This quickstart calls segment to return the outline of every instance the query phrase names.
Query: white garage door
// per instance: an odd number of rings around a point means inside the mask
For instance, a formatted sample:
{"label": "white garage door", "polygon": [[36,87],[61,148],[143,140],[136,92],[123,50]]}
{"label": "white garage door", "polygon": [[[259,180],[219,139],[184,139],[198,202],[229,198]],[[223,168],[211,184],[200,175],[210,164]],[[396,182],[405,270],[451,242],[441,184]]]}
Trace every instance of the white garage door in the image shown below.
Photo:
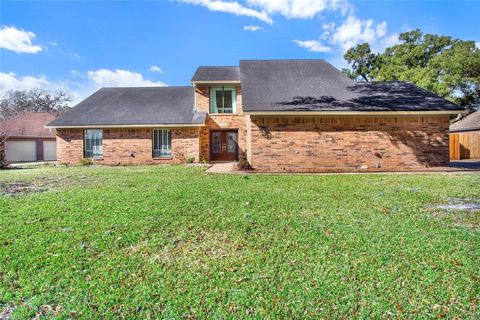
{"label": "white garage door", "polygon": [[56,141],[44,141],[43,144],[44,160],[47,161],[51,161],[56,160]]}
{"label": "white garage door", "polygon": [[34,161],[36,161],[36,141],[6,141],[5,147],[6,147],[5,153],[7,162],[11,162]]}

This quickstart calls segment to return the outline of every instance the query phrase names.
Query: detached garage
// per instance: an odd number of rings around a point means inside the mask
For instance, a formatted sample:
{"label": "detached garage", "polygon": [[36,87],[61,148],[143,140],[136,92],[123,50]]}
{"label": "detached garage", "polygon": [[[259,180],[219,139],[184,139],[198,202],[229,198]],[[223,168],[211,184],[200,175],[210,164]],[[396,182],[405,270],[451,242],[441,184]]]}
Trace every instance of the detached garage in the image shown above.
{"label": "detached garage", "polygon": [[44,112],[29,112],[5,121],[0,124],[0,131],[7,133],[7,139],[5,143],[5,150],[6,160],[12,163],[19,162],[52,161],[56,160],[56,136],[43,126],[56,118],[52,115]]}

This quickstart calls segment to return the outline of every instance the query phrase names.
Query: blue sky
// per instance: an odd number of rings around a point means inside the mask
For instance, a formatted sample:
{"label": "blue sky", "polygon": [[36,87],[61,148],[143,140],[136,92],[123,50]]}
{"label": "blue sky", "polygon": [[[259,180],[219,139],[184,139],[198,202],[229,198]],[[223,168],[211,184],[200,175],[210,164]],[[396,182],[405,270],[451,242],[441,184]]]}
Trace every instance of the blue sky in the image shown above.
{"label": "blue sky", "polygon": [[173,0],[169,1],[107,1],[103,2],[5,1],[0,2],[0,90],[39,88],[50,90],[66,89],[72,94],[74,102],[78,102],[102,86],[188,85],[197,65],[238,65],[239,59],[322,58],[339,67],[345,66],[342,56],[347,48],[357,43],[368,42],[377,50],[395,43],[398,33],[417,28],[429,33],[436,33],[480,42],[479,1],[378,1],[316,0],[249,0],[245,1],[217,0]]}

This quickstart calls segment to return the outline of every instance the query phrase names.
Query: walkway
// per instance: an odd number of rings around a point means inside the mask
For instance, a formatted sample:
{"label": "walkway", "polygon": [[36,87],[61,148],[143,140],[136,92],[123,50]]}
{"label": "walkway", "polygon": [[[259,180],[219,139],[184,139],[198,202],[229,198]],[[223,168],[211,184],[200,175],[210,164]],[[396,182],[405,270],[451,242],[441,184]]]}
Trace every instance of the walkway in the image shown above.
{"label": "walkway", "polygon": [[214,163],[205,171],[208,173],[231,173],[238,172],[238,163],[234,162],[229,162],[225,163]]}

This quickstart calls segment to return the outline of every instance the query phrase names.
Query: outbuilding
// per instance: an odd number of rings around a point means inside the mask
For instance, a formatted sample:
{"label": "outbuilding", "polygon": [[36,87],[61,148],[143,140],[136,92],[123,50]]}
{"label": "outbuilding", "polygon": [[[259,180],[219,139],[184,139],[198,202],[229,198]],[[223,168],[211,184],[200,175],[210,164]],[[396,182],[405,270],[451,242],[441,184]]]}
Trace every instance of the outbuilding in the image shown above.
{"label": "outbuilding", "polygon": [[56,136],[48,129],[44,126],[54,120],[55,116],[45,112],[26,112],[14,118],[6,120],[0,123],[0,131],[6,134],[7,138],[5,142],[5,152],[6,160],[13,163],[18,162],[51,161],[56,160]]}
{"label": "outbuilding", "polygon": [[466,117],[456,122],[450,126],[450,160],[473,159],[480,159],[480,111],[472,113]]}

